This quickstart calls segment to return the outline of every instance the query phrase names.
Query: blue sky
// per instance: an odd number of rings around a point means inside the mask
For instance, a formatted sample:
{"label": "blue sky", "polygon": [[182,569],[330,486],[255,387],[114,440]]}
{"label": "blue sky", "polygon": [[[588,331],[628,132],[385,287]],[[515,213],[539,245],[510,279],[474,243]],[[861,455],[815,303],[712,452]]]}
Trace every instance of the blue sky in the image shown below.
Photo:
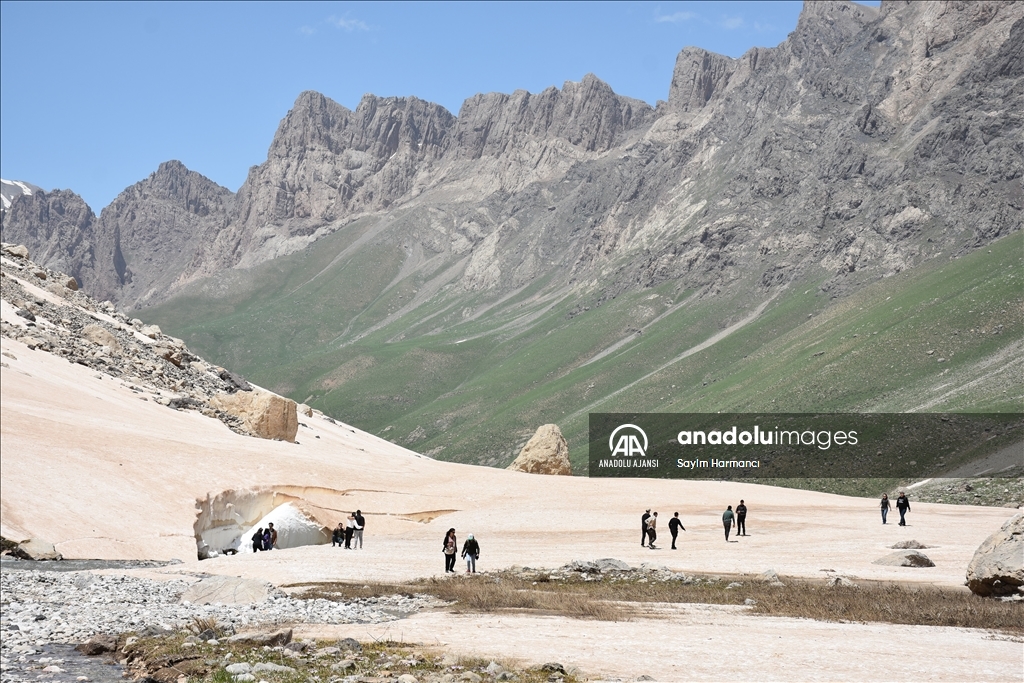
{"label": "blue sky", "polygon": [[777,46],[796,25],[801,2],[467,3],[77,3],[1,2],[0,7],[0,171],[4,178],[29,181],[46,189],[69,188],[81,194],[97,213],[126,187],[148,176],[162,162],[174,158],[234,191],[243,183],[249,167],[262,162],[277,126],[301,90],[314,89],[353,109],[363,94],[414,96],[440,103],[456,114],[463,100],[479,92],[526,90],[534,92],[594,73],[621,94],[653,102],[666,98],[676,54],[691,44],[735,57],[753,46]]}

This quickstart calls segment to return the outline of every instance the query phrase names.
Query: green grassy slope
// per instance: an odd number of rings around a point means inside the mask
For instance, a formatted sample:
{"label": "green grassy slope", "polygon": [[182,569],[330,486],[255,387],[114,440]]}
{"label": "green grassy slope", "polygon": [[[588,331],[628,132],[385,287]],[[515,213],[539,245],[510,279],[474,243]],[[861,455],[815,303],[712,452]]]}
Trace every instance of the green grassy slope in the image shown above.
{"label": "green grassy slope", "polygon": [[[143,313],[209,359],[359,427],[439,458],[501,466],[509,462],[540,423],[557,422],[569,441],[574,470],[585,471],[587,413],[631,411],[1020,411],[1024,402],[1024,262],[1024,235],[1017,233],[959,259],[935,258],[903,274],[877,281],[841,300],[831,300],[818,288],[829,274],[811,274],[772,295],[732,288],[732,295],[685,291],[674,282],[605,299],[590,289],[567,290],[542,277],[516,292],[463,291],[449,284],[460,263],[404,252],[401,245],[360,239],[375,225],[357,222],[305,250],[246,271],[233,271]],[[701,350],[693,350],[725,331],[730,332]]]}

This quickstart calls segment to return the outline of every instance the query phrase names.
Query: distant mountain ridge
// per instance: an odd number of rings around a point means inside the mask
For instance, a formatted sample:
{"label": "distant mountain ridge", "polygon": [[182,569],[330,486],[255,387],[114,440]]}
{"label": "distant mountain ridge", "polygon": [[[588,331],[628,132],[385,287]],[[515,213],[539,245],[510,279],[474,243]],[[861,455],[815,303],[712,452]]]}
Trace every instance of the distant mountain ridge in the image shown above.
{"label": "distant mountain ridge", "polygon": [[[814,244],[814,262],[839,273],[865,268],[887,274],[919,262],[927,248],[912,237],[926,231],[933,240],[969,248],[1019,226],[1021,213],[1021,3],[884,3],[879,10],[846,2],[808,2],[792,35],[777,48],[754,48],[737,60],[688,47],[679,54],[667,101],[657,107],[617,95],[594,75],[541,93],[481,94],[466,100],[457,117],[438,105],[416,99],[366,96],[353,112],[314,91],[302,93],[279,127],[264,163],[253,168],[236,195],[173,161],[162,165],[153,176],[122,192],[97,221],[71,196],[26,195],[3,221],[4,240],[22,242],[80,278],[86,288],[130,308],[162,301],[184,284],[232,267],[247,267],[294,251],[362,216],[431,205],[448,212],[456,224],[475,220],[456,206],[485,201],[514,214],[528,208],[587,218],[556,240],[574,240],[570,270],[580,276],[640,236],[646,256],[625,255],[646,283],[742,261],[744,269],[795,242]],[[762,272],[765,286],[785,280],[805,264],[779,258]],[[535,270],[526,252],[507,254],[495,271]],[[477,254],[499,220],[462,234]],[[575,188],[565,198],[526,195],[555,181]],[[543,212],[524,229],[544,234]],[[707,284],[723,277],[706,273],[696,278]],[[680,220],[698,210],[697,221]]]}

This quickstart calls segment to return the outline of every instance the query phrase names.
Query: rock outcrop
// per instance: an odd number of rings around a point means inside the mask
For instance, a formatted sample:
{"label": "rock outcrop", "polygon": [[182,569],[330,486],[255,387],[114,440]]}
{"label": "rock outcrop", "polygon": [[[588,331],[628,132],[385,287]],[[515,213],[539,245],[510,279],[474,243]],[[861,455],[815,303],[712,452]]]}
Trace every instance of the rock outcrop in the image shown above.
{"label": "rock outcrop", "polygon": [[298,428],[297,407],[294,401],[263,390],[255,390],[220,394],[209,400],[212,406],[240,419],[249,431],[263,438],[294,442]]}
{"label": "rock outcrop", "polygon": [[57,551],[52,543],[41,539],[34,538],[23,541],[10,551],[11,555],[27,560],[44,561],[56,561],[62,559],[62,555]]}
{"label": "rock outcrop", "polygon": [[[297,430],[296,404],[292,401],[263,390],[257,392],[240,376],[206,362],[192,353],[181,340],[164,334],[157,325],[146,325],[117,311],[111,302],[99,302],[60,283],[70,283],[67,275],[39,266],[27,258],[28,251],[24,246],[3,244],[4,261],[0,270],[0,296],[10,309],[5,308],[0,333],[26,345],[30,351],[50,352],[107,376],[119,378],[142,397],[177,410],[195,410],[220,420],[236,433],[293,441]],[[236,399],[231,396],[237,392],[242,395]],[[230,406],[234,412],[220,408]]]}
{"label": "rock outcrop", "polygon": [[888,566],[907,567],[933,567],[936,565],[927,556],[915,550],[902,550],[887,555],[874,561],[873,564]]}
{"label": "rock outcrop", "polygon": [[976,551],[967,569],[966,584],[976,595],[998,597],[1024,593],[1024,514],[1017,514],[982,543]]}
{"label": "rock outcrop", "polygon": [[561,475],[572,475],[568,446],[558,426],[554,424],[547,424],[539,427],[534,435],[527,443],[513,462],[506,469],[517,471],[538,474]]}

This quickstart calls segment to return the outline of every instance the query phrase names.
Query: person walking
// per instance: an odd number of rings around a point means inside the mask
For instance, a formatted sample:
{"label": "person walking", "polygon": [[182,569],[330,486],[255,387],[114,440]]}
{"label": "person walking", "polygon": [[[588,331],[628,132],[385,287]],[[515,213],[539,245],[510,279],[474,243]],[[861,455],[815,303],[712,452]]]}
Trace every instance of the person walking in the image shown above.
{"label": "person walking", "polygon": [[268,525],[270,533],[270,547],[267,549],[278,549],[278,533],[274,526],[273,522],[269,522]]}
{"label": "person walking", "polygon": [[332,547],[337,546],[342,548],[344,541],[344,535],[345,535],[343,523],[339,522],[337,526],[333,531],[332,536]]}
{"label": "person walking", "polygon": [[651,517],[647,519],[648,529],[647,533],[648,535],[648,547],[651,549],[656,549],[655,542],[657,537],[656,526],[658,513],[654,512]]}
{"label": "person walking", "polygon": [[355,541],[354,545],[358,544],[359,549],[362,549],[363,545],[363,536],[365,524],[365,519],[359,509],[354,513],[355,527],[354,533]]}
{"label": "person walking", "polygon": [[355,530],[355,520],[354,513],[350,513],[347,518],[346,522],[345,537],[345,549],[351,549],[351,543]]}
{"label": "person walking", "polygon": [[746,536],[745,523],[745,519],[747,512],[747,507],[746,507],[743,499],[742,498],[735,511],[736,517],[736,536]]}
{"label": "person walking", "polygon": [[731,504],[723,514],[722,519],[724,527],[725,539],[728,542],[731,529],[732,528],[735,516]]}
{"label": "person walking", "polygon": [[467,561],[467,573],[476,573],[476,562],[479,558],[480,552],[479,544],[475,539],[473,534],[469,534],[462,550],[462,557]]}
{"label": "person walking", "polygon": [[445,557],[445,573],[455,573],[454,567],[458,550],[455,528],[450,528],[446,534],[443,544],[443,550]]}
{"label": "person walking", "polygon": [[647,522],[651,515],[651,510],[648,508],[642,516],[641,521],[642,535],[641,546],[643,547],[646,545],[648,533],[648,526]]}
{"label": "person walking", "polygon": [[881,514],[883,526],[887,523],[887,514],[891,509],[891,505],[887,493],[883,493],[880,504]]}
{"label": "person walking", "polygon": [[905,514],[910,511],[910,504],[908,499],[904,492],[901,490],[899,496],[896,501],[896,507],[900,515],[900,519],[899,526],[906,526]]}
{"label": "person walking", "polygon": [[668,525],[672,540],[671,549],[673,550],[677,549],[676,544],[677,537],[681,528],[685,532],[685,527],[683,526],[679,517],[679,513],[675,511],[673,518],[670,519]]}
{"label": "person walking", "polygon": [[269,527],[263,530],[262,549],[265,551],[270,551],[272,548],[272,538],[271,529]]}
{"label": "person walking", "polygon": [[257,552],[263,550],[263,539],[264,529],[260,527],[254,534],[251,538],[253,550],[253,552]]}

